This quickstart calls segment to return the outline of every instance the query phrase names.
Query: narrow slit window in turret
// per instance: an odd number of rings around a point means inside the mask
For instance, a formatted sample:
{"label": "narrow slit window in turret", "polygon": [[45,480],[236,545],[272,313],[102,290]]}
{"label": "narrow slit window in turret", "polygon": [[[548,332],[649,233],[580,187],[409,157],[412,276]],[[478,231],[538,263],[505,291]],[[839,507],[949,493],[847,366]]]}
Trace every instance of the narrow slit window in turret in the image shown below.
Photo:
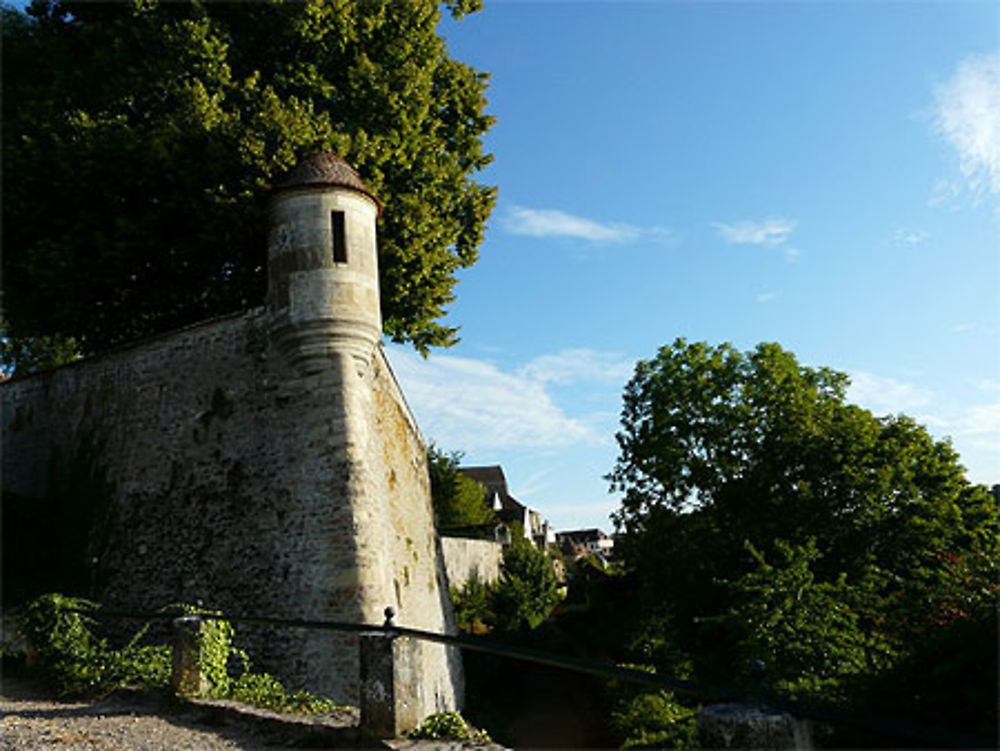
{"label": "narrow slit window in turret", "polygon": [[336,263],[347,263],[347,254],[345,238],[345,215],[343,211],[331,211],[331,218],[332,241],[333,261]]}

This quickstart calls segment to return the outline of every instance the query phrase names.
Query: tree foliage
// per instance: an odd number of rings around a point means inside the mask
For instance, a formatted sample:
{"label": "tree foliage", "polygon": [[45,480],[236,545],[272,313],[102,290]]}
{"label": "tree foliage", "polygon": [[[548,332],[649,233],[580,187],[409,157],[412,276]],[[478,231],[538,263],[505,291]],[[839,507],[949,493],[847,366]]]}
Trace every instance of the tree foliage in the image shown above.
{"label": "tree foliage", "polygon": [[[793,696],[850,701],[873,676],[888,675],[909,659],[915,646],[995,605],[1000,555],[996,501],[984,487],[970,484],[953,448],[904,415],[880,417],[846,401],[847,376],[829,369],[805,367],[777,344],[761,344],[750,352],[678,339],[651,360],[639,363],[624,393],[618,460],[608,479],[625,496],[615,521],[623,535],[616,546],[643,584],[642,607],[648,621],[658,623],[659,637],[689,655],[697,678],[727,682],[743,674],[748,660],[763,659],[776,686]],[[921,710],[909,708],[918,722]]]}
{"label": "tree foliage", "polygon": [[812,537],[822,542],[817,574],[832,581],[843,572],[856,579],[878,568],[889,576],[905,576],[912,594],[921,598],[970,567],[980,571],[996,548],[996,507],[986,488],[969,484],[951,444],[934,440],[925,429],[906,416],[878,417],[846,401],[847,376],[829,369],[804,367],[776,344],[763,344],[744,354],[727,345],[716,347],[678,340],[650,361],[640,362],[625,389],[619,459],[610,476],[613,487],[625,493],[615,521],[626,533],[625,555],[640,556],[645,531],[673,552],[680,546],[708,543],[719,565],[732,572],[740,559],[744,570],[752,563],[743,546],[747,538],[767,558],[776,552],[775,540],[802,546]]}
{"label": "tree foliage", "polygon": [[442,529],[479,526],[489,524],[495,521],[495,513],[486,502],[486,487],[459,471],[462,453],[456,452],[446,453],[432,445],[428,450],[428,467],[430,479],[432,500],[438,527]]}
{"label": "tree foliage", "polygon": [[491,599],[494,625],[502,631],[515,631],[525,628],[535,628],[547,617],[559,600],[558,583],[552,559],[543,551],[538,549],[525,537],[520,526],[515,524],[511,531],[512,542],[503,551],[500,580],[493,589]]}
{"label": "tree foliage", "polygon": [[461,588],[451,588],[450,592],[456,623],[460,629],[473,633],[483,629],[485,624],[488,619],[493,588],[491,584],[480,580],[475,569],[473,575]]}
{"label": "tree foliage", "polygon": [[13,339],[8,334],[8,325],[0,319],[0,382],[15,372],[28,373],[52,368],[67,364],[79,358],[79,345],[73,337],[49,336]]}
{"label": "tree foliage", "polygon": [[[13,338],[76,337],[85,352],[261,302],[264,296],[265,204],[269,185],[306,153],[333,149],[350,161],[386,206],[379,228],[383,316],[387,335],[422,349],[454,343],[456,331],[437,322],[453,297],[456,270],[473,264],[496,193],[472,179],[490,160],[480,141],[493,119],[484,113],[486,75],[450,57],[437,29],[439,6],[427,0],[348,2],[185,3],[150,0],[100,4],[59,0],[34,0],[26,13],[3,8],[4,95],[3,99],[5,312]],[[456,18],[478,6],[477,0],[460,0],[447,5]]]}
{"label": "tree foliage", "polygon": [[[734,602],[726,617],[739,637],[740,658],[739,669],[748,673],[750,665],[763,663],[769,667],[768,682],[781,693],[792,696],[822,696],[827,700],[838,697],[850,679],[868,672],[876,672],[890,663],[897,650],[877,631],[865,628],[863,614],[868,612],[864,598],[865,591],[850,584],[843,575],[832,581],[817,581],[812,569],[820,556],[815,541],[811,539],[804,546],[790,546],[777,541],[778,563],[771,565],[749,543],[747,547],[759,566],[733,583]],[[749,682],[755,677],[744,674],[743,678]]]}
{"label": "tree foliage", "polygon": [[511,530],[511,543],[503,549],[499,581],[483,582],[474,576],[459,589],[452,588],[451,596],[458,624],[464,629],[474,633],[486,625],[508,635],[536,628],[546,619],[560,599],[558,582],[553,561],[545,551],[537,548],[525,537],[523,528],[516,523]]}
{"label": "tree foliage", "polygon": [[623,740],[621,749],[649,748],[654,749],[698,749],[696,711],[678,702],[672,693],[664,690],[654,691],[636,691],[616,685],[617,708],[613,710],[611,717],[612,726]]}

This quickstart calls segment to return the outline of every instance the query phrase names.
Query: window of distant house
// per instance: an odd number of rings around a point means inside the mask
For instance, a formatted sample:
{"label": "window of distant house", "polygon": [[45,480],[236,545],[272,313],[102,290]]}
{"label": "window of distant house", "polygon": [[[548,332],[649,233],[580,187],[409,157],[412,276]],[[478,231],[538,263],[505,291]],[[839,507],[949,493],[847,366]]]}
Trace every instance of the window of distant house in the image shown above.
{"label": "window of distant house", "polygon": [[347,263],[347,255],[345,237],[345,216],[343,211],[331,211],[331,218],[332,241],[333,261],[336,263]]}

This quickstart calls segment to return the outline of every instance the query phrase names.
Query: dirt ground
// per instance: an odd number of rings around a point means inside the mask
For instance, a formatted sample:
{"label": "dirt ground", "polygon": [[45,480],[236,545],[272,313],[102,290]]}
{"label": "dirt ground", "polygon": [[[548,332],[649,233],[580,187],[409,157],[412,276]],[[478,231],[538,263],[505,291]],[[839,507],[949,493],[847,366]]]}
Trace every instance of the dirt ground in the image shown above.
{"label": "dirt ground", "polygon": [[[336,714],[307,717],[284,715],[223,701],[178,702],[165,692],[122,691],[96,701],[65,701],[54,698],[40,687],[17,677],[0,676],[0,751],[30,751],[49,749],[76,751],[279,751],[314,748],[363,748],[372,746],[358,743],[354,729],[358,722],[357,710],[344,710]],[[397,739],[382,742],[374,748],[396,751],[506,751],[496,744],[475,746],[464,743]]]}
{"label": "dirt ground", "polygon": [[96,701],[62,701],[48,696],[36,686],[17,678],[4,677],[0,682],[0,751],[18,751],[32,749],[76,749],[91,751],[160,751],[167,749],[199,751],[260,750],[278,751],[282,749],[309,747],[298,732],[293,745],[284,745],[279,731],[256,723],[235,721],[221,706],[180,704],[165,694],[146,692],[120,692]]}

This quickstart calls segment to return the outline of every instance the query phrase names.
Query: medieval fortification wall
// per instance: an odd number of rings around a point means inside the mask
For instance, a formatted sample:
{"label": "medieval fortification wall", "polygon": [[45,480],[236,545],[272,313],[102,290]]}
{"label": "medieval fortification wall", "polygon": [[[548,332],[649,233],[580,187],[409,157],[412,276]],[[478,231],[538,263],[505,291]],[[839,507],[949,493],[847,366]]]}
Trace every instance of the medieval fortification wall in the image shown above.
{"label": "medieval fortification wall", "polygon": [[[108,606],[149,609],[176,602],[198,602],[234,613],[381,624],[386,606],[396,609],[398,624],[439,632],[454,630],[446,579],[434,526],[423,441],[381,349],[374,248],[375,204],[343,162],[325,163],[295,180],[277,197],[270,253],[269,307],[189,327],[49,372],[9,382],[2,386],[4,490],[23,496],[44,499],[61,467],[86,464],[106,490],[89,537],[98,599]],[[260,633],[248,628],[241,634],[258,662],[290,683],[355,703],[358,697],[358,647],[353,635],[286,629]],[[459,656],[439,645],[423,643],[418,702],[427,714],[461,704],[462,680]],[[331,231],[331,212],[341,214]]]}

